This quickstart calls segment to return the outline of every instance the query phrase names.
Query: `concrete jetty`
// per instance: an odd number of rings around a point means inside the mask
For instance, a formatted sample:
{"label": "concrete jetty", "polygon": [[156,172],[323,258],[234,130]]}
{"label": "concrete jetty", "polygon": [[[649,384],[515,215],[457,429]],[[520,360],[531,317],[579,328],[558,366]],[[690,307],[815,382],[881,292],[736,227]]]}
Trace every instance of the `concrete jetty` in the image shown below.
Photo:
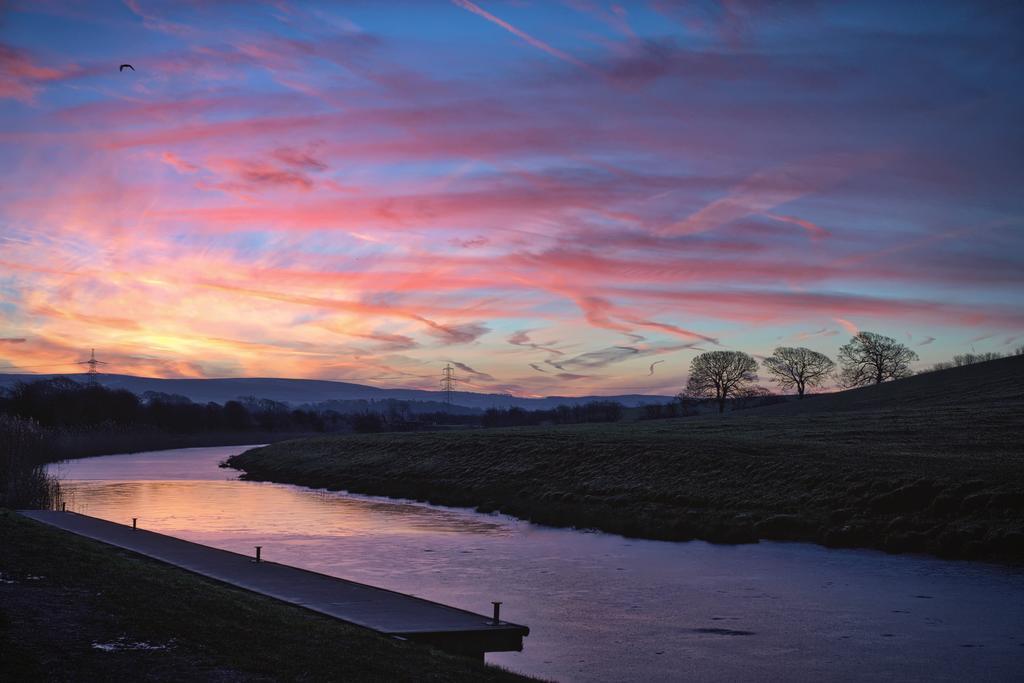
{"label": "concrete jetty", "polygon": [[134,521],[124,525],[72,512],[52,511],[20,511],[26,517],[86,537],[140,554],[222,582],[309,609],[390,636],[428,644],[453,653],[482,658],[485,652],[522,650],[522,640],[530,631],[526,627],[408,595],[265,560],[256,561],[256,555],[248,556],[133,527]]}

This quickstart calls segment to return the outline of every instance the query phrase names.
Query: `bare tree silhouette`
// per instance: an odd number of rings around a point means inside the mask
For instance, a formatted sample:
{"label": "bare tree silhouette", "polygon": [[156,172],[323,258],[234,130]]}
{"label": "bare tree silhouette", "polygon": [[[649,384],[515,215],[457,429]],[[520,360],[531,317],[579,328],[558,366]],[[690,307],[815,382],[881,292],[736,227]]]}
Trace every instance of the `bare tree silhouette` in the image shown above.
{"label": "bare tree silhouette", "polygon": [[752,357],[745,353],[736,351],[712,351],[700,354],[691,362],[689,378],[686,389],[686,395],[713,398],[717,401],[720,413],[724,412],[725,404],[728,398],[737,396],[744,387],[757,379],[756,375],[757,363]]}
{"label": "bare tree silhouette", "polygon": [[920,359],[915,352],[892,338],[871,332],[860,332],[839,349],[839,360],[843,367],[840,377],[841,384],[845,387],[853,387],[871,384],[879,384],[887,380],[904,378],[913,375],[908,363]]}
{"label": "bare tree silhouette", "polygon": [[799,399],[803,398],[807,388],[820,386],[831,376],[835,368],[835,364],[828,356],[804,347],[777,347],[771,356],[765,359],[762,364],[773,377],[774,381],[783,389],[796,389]]}

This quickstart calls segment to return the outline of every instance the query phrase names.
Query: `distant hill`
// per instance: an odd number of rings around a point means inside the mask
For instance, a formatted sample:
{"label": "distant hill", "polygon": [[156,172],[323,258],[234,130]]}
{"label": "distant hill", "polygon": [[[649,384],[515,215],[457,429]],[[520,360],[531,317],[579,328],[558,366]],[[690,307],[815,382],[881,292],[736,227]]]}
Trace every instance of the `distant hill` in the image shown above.
{"label": "distant hill", "polygon": [[[183,395],[196,402],[213,402],[222,403],[245,396],[275,400],[297,406],[332,401],[382,401],[390,399],[434,403],[433,409],[444,409],[445,396],[444,392],[407,389],[386,389],[353,383],[321,380],[272,378],[167,379],[140,377],[127,375],[101,374],[96,381],[110,388],[126,389],[140,395],[147,391],[152,391]],[[489,394],[470,392],[453,392],[452,399],[456,406],[475,409],[519,407],[526,409],[547,409],[562,405],[575,405],[600,400],[616,401],[628,407],[669,401],[672,397],[653,395],[636,395],[524,398],[501,394]],[[0,374],[0,387],[9,387],[20,381],[28,382],[61,376],[80,381],[87,381],[88,376],[83,374],[48,375],[36,374]]]}
{"label": "distant hill", "polygon": [[734,412],[735,416],[748,415],[779,416],[792,414],[887,410],[906,408],[961,406],[966,407],[999,402],[1005,404],[1021,403],[1024,408],[1024,355],[1022,355],[930,372],[899,380],[832,393],[807,396],[802,402],[792,399],[785,403]]}

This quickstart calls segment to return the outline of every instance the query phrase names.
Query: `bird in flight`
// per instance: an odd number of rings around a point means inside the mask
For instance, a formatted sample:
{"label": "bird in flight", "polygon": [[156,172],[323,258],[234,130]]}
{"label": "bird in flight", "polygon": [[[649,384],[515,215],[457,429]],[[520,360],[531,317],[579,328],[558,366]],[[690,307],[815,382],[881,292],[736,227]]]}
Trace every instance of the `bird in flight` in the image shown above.
{"label": "bird in flight", "polygon": [[127,68],[133,70],[131,71],[135,71],[134,67],[130,64],[121,64],[119,68],[119,72],[123,71]]}

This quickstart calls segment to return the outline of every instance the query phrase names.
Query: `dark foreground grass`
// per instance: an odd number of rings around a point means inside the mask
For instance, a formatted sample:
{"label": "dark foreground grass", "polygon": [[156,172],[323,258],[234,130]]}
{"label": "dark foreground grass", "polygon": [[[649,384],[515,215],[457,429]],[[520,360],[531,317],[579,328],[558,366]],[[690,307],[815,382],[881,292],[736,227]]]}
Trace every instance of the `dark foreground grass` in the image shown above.
{"label": "dark foreground grass", "polygon": [[[229,461],[249,478],[498,510],[540,523],[596,528],[625,535],[670,540],[700,539],[730,543],[769,539],[810,541],[838,547],[870,547],[896,552],[923,552],[949,557],[1024,563],[1024,359],[1015,360],[996,374],[998,392],[979,388],[968,367],[929,377],[909,386],[878,388],[883,401],[865,401],[862,389],[855,409],[847,411],[740,415],[724,418],[684,418],[644,423],[334,437],[285,442],[247,452]],[[955,392],[970,384],[972,400],[958,402]],[[934,391],[935,383],[947,382],[948,391]]]}
{"label": "dark foreground grass", "polygon": [[[192,680],[215,681],[511,681],[528,679],[418,645],[395,641],[308,611],[221,584],[143,557],[29,521],[7,510],[0,515],[0,681],[179,681]],[[132,649],[146,645],[158,649]]]}

